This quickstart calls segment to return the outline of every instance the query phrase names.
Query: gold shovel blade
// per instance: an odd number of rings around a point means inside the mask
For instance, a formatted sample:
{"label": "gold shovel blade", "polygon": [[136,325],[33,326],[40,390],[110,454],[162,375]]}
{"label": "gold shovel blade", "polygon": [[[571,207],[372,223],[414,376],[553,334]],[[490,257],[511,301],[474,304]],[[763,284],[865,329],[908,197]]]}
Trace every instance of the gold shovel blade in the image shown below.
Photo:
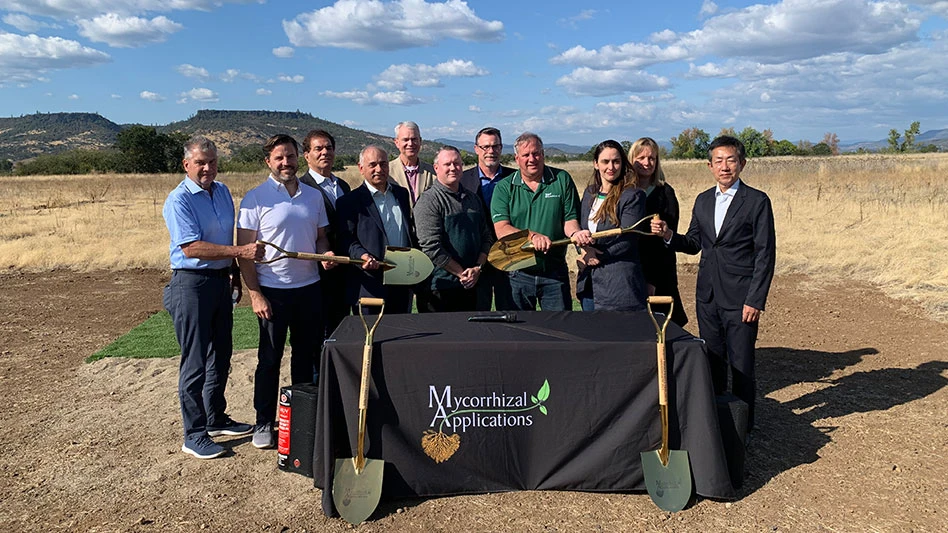
{"label": "gold shovel blade", "polygon": [[647,491],[652,500],[660,509],[670,512],[677,512],[682,510],[690,500],[692,495],[692,482],[688,452],[683,450],[669,450],[668,465],[663,465],[658,450],[644,452],[640,452]]}
{"label": "gold shovel blade", "polygon": [[388,269],[383,272],[383,285],[412,285],[424,281],[431,273],[434,267],[427,255],[419,249],[388,247],[384,259],[386,263],[393,264],[394,268]]}
{"label": "gold shovel blade", "polygon": [[342,518],[351,524],[357,525],[368,519],[377,507],[380,499],[383,478],[384,464],[383,460],[365,458],[365,465],[361,472],[357,472],[355,466],[355,458],[344,458],[335,460],[335,473],[333,481],[332,493],[334,505]]}

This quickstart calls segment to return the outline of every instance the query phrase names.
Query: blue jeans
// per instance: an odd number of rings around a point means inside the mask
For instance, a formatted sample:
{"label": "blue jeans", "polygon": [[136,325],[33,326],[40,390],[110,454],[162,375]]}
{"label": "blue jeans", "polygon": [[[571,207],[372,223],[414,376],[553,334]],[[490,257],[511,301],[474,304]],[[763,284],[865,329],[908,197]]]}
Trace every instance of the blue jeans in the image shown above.
{"label": "blue jeans", "polygon": [[569,275],[567,266],[563,265],[559,267],[555,267],[542,275],[531,275],[522,271],[514,271],[510,273],[510,284],[514,309],[526,311],[535,311],[538,302],[541,310],[548,311],[572,310],[572,300],[569,285]]}
{"label": "blue jeans", "polygon": [[224,393],[229,372],[232,353],[233,308],[231,298],[231,286],[228,269],[220,270],[174,270],[170,283],[164,288],[163,302],[172,317],[175,333],[181,349],[178,388],[185,440],[190,442],[206,433],[206,426],[222,423],[226,408]]}

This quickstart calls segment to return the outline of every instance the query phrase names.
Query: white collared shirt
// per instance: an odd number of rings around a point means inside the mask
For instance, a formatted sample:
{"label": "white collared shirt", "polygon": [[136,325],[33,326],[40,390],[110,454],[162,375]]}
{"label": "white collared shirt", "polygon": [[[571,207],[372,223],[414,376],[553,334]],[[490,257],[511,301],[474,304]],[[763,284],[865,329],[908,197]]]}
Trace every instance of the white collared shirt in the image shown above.
{"label": "white collared shirt", "polygon": [[[271,175],[267,180],[248,192],[241,201],[238,214],[237,229],[256,230],[256,239],[270,242],[287,250],[308,253],[316,253],[316,243],[319,228],[328,226],[328,219],[321,195],[311,188],[299,186],[296,194],[291,197],[285,186]],[[292,259],[284,259],[268,264],[255,264],[260,285],[272,288],[293,288],[302,287],[319,281],[318,262]],[[272,259],[278,255],[277,250],[267,247],[265,259]]]}
{"label": "white collared shirt", "polygon": [[719,185],[715,187],[715,209],[714,213],[715,235],[719,235],[728,209],[740,186],[740,178],[729,188],[722,192]]}
{"label": "white collared shirt", "polygon": [[313,169],[309,169],[309,173],[313,178],[316,183],[322,190],[326,192],[330,199],[332,205],[335,207],[335,203],[342,194],[342,190],[338,183],[339,178],[333,175],[326,177],[320,174]]}

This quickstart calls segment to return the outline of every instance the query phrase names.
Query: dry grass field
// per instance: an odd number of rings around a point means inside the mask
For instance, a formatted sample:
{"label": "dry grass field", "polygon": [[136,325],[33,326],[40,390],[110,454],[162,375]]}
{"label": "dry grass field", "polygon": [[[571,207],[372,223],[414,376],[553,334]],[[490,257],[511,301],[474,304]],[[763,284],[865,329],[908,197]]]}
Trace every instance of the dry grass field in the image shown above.
{"label": "dry grass field", "polygon": [[[770,194],[775,212],[778,243],[777,274],[806,274],[821,280],[858,280],[881,287],[891,297],[913,299],[941,321],[948,321],[948,265],[943,261],[948,246],[948,154],[921,154],[900,156],[872,155],[817,158],[780,157],[751,160],[743,173],[744,181]],[[167,194],[182,178],[168,175],[101,175],[91,176],[7,177],[0,179],[0,267],[25,270],[72,269],[80,271],[145,267],[166,268],[168,238],[160,210]],[[664,166],[669,182],[676,188],[682,208],[682,232],[687,226],[695,195],[714,184],[703,161],[667,161]],[[239,203],[239,198],[260,181],[261,175],[221,175]],[[590,177],[592,163],[576,162],[566,164],[581,190]],[[350,168],[342,175],[353,184],[360,181],[356,168]],[[696,258],[680,256],[682,263],[696,262]]]}

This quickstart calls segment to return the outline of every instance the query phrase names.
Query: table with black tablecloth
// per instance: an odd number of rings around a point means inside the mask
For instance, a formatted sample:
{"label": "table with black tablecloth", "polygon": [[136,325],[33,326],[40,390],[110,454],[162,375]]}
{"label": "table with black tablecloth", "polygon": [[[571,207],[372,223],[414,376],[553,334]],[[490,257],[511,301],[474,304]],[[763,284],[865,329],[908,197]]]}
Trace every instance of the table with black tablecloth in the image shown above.
{"label": "table with black tablecloth", "polygon": [[[659,449],[661,442],[656,370],[656,331],[647,313],[591,312],[518,312],[518,322],[468,322],[468,313],[384,315],[375,335],[366,438],[366,456],[385,461],[382,499],[526,490],[645,491],[640,452]],[[697,495],[728,500],[736,495],[730,481],[703,343],[672,323],[667,330],[671,448],[688,450]],[[325,345],[320,372],[314,456],[314,485],[323,489],[323,510],[333,515],[331,491],[335,458],[352,457],[356,451],[360,374],[365,332],[359,317],[347,317]]]}

